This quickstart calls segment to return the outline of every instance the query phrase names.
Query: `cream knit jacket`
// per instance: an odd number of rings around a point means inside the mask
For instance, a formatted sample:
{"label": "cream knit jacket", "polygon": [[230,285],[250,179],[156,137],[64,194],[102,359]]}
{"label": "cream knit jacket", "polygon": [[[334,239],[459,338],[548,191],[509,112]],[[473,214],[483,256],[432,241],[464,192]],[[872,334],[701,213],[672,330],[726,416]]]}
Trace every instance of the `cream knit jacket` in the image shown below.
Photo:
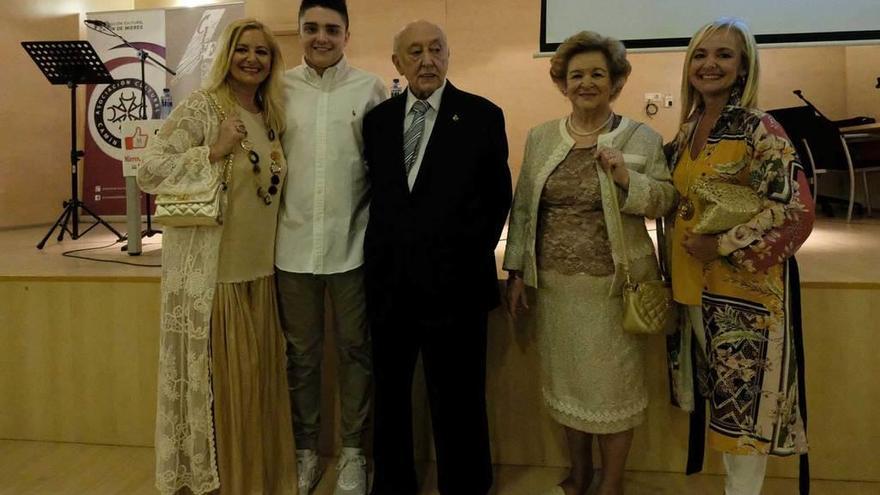
{"label": "cream knit jacket", "polygon": [[[675,206],[676,194],[663,152],[661,136],[647,126],[624,117],[616,129],[599,136],[598,147],[609,147],[621,150],[630,176],[629,189],[625,190],[614,184],[597,163],[605,221],[615,266],[615,280],[612,286],[612,293],[619,292],[624,278],[621,268],[621,256],[627,256],[634,281],[658,278],[657,263],[653,245],[643,219],[663,217]],[[526,286],[538,287],[535,250],[540,199],[548,177],[565,158],[575,144],[565,128],[565,118],[544,123],[530,130],[527,140],[523,163],[518,180],[509,225],[503,266],[505,270],[522,271]],[[624,232],[620,232],[610,209],[610,194],[618,194]],[[621,235],[626,237],[626,254],[621,245]]]}

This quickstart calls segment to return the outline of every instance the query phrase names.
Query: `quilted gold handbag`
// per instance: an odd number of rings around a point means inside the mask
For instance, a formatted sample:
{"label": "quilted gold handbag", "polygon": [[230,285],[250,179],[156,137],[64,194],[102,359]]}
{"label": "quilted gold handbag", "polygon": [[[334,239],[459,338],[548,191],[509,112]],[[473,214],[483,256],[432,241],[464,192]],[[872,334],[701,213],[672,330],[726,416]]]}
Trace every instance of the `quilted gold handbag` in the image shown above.
{"label": "quilted gold handbag", "polygon": [[698,222],[692,229],[694,233],[703,234],[714,234],[727,231],[736,226],[749,221],[762,209],[762,200],[753,189],[748,186],[728,183],[703,178],[698,180],[691,186],[690,194],[697,198],[701,199],[705,206]]}
{"label": "quilted gold handbag", "polygon": [[[230,179],[233,155],[229,154],[224,161],[224,168],[222,181],[214,189],[198,194],[182,194],[178,195],[160,194],[156,196],[154,220],[166,226],[181,227],[204,226],[214,226],[223,224],[222,206],[224,194]],[[217,102],[213,94],[205,92],[210,104],[219,117],[221,122],[226,119],[226,114]]]}
{"label": "quilted gold handbag", "polygon": [[[674,332],[677,322],[677,307],[673,299],[671,285],[667,276],[664,262],[660,263],[661,279],[636,282],[632,280],[627,253],[626,243],[617,196],[613,180],[609,173],[608,178],[612,186],[611,197],[611,209],[616,220],[622,248],[621,260],[626,279],[622,292],[623,304],[623,315],[622,324],[624,331],[628,333],[645,335],[656,334],[670,334]],[[658,238],[662,240],[662,221],[657,219]]]}

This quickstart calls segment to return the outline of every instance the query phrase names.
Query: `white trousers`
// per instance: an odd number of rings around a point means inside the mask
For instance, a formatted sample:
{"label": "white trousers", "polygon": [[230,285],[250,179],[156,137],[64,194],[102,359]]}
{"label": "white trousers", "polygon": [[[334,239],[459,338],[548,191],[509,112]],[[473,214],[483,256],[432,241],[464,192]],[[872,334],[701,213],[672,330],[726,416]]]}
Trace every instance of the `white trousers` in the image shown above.
{"label": "white trousers", "polygon": [[[725,495],[760,495],[765,475],[768,455],[739,455],[724,453],[723,458],[726,471]],[[688,316],[693,327],[695,336],[702,352],[707,352],[707,341],[703,323],[701,306],[687,306]]]}
{"label": "white trousers", "polygon": [[725,495],[760,495],[765,475],[768,457],[767,455],[739,455],[724,453],[723,458],[726,470]]}

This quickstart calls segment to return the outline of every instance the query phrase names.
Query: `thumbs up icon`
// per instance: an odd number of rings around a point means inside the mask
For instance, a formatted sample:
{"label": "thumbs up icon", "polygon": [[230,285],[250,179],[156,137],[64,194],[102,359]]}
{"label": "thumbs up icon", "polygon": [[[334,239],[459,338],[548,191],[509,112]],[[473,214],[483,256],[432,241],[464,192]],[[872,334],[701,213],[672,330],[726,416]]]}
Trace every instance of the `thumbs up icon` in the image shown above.
{"label": "thumbs up icon", "polygon": [[127,150],[140,149],[145,148],[147,144],[148,138],[148,134],[144,133],[140,126],[135,128],[135,132],[133,136],[125,136],[125,147]]}

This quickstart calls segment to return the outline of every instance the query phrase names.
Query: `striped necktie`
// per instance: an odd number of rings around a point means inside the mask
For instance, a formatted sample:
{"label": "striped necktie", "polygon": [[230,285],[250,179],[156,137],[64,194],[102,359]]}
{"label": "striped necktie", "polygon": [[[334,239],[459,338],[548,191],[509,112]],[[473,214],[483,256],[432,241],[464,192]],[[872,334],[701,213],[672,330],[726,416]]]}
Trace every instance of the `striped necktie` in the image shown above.
{"label": "striped necktie", "polygon": [[416,161],[420,145],[421,138],[424,131],[426,111],[430,108],[428,103],[422,100],[417,100],[409,112],[413,114],[412,122],[404,134],[404,161],[407,177]]}

